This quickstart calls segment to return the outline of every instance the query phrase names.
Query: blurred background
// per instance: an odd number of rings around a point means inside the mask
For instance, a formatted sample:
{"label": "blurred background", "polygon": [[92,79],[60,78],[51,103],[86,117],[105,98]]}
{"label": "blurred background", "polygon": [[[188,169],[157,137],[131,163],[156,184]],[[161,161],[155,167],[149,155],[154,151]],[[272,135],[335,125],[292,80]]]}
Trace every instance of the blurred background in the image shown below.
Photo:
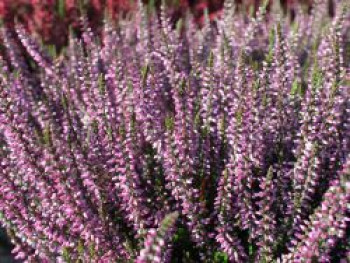
{"label": "blurred background", "polygon": [[[136,8],[138,0],[0,0],[0,18],[8,27],[12,26],[15,19],[26,25],[27,29],[40,35],[44,43],[49,44],[53,44],[59,48],[66,45],[69,26],[76,28],[79,26],[79,18],[82,11],[87,14],[91,26],[95,31],[101,27],[105,13],[114,20],[119,16],[124,16]],[[210,19],[214,19],[220,14],[224,0],[165,0],[168,7],[168,11],[174,21],[189,11],[193,14],[194,18],[199,25],[203,22],[203,15],[205,10],[208,10]],[[301,4],[305,9],[310,11],[313,0],[277,0],[280,2],[285,14],[292,18],[297,4]],[[256,11],[262,1],[260,0],[236,0],[236,5],[238,10],[246,12]],[[145,3],[151,4],[158,8],[163,0],[141,0]],[[329,3],[329,12],[333,13],[332,6],[333,0],[327,0]],[[276,0],[270,0],[270,5],[275,2]]]}

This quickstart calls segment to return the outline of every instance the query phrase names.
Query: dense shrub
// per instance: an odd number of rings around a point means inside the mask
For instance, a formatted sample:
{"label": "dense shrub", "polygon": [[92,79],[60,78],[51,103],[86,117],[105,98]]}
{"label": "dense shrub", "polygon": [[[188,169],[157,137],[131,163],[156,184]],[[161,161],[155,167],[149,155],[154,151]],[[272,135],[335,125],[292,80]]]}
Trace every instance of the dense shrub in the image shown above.
{"label": "dense shrub", "polygon": [[0,88],[0,220],[11,237],[17,257],[32,262],[178,262],[336,262],[349,256],[349,232],[350,118],[349,67],[346,56],[350,14],[343,1],[337,4],[335,18],[327,17],[327,5],[321,0],[310,16],[298,10],[294,24],[290,24],[274,11],[265,22],[263,6],[254,19],[236,13],[228,1],[222,16],[216,23],[207,23],[199,30],[188,16],[172,28],[163,8],[160,17],[149,14],[143,7],[130,18],[119,21],[117,28],[106,23],[102,37],[95,37],[85,22],[81,40],[71,34],[68,48],[59,58],[48,55],[25,30],[20,24],[16,25],[18,37],[33,61],[22,57],[12,36],[5,28],[2,33],[7,54],[1,59]]}

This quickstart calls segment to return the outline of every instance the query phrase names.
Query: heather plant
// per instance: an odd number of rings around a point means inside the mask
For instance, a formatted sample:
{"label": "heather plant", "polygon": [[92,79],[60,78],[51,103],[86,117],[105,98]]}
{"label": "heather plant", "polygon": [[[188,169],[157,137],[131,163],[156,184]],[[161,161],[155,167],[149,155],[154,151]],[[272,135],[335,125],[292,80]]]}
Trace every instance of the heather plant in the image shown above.
{"label": "heather plant", "polygon": [[350,13],[345,1],[337,1],[335,17],[326,16],[326,1],[320,0],[310,16],[299,10],[293,23],[282,19],[277,8],[266,18],[266,4],[261,6],[255,18],[236,12],[232,1],[226,2],[222,16],[215,22],[206,21],[205,27],[198,28],[188,15],[173,28],[164,7],[158,16],[146,9],[140,1],[138,11],[115,26],[106,21],[102,36],[95,36],[84,18],[81,23],[83,30],[81,38],[71,34],[68,48],[58,57],[47,52],[20,24],[16,24],[16,37],[29,54],[23,58],[13,34],[3,27],[2,38],[6,50],[0,60],[0,219],[15,246],[13,252],[18,258],[30,262],[334,262],[349,258],[350,140],[350,122],[349,63],[346,58],[349,30]]}

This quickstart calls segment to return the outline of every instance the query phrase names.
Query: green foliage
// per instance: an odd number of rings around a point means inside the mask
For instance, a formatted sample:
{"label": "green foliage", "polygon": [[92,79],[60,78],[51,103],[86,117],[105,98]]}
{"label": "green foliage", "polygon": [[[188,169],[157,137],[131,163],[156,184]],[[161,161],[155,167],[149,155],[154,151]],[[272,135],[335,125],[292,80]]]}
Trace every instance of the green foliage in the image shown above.
{"label": "green foliage", "polygon": [[223,252],[215,252],[214,255],[214,259],[213,263],[228,263],[229,261],[227,254]]}
{"label": "green foliage", "polygon": [[146,65],[142,67],[141,71],[142,79],[142,86],[144,87],[146,83],[147,77],[150,69],[148,64],[146,64]]}
{"label": "green foliage", "polygon": [[65,247],[64,246],[62,255],[65,262],[70,263],[72,262],[70,256],[69,248]]}
{"label": "green foliage", "polygon": [[175,123],[174,122],[174,118],[171,116],[167,116],[165,119],[165,126],[168,131],[173,131]]}
{"label": "green foliage", "polygon": [[58,0],[57,3],[57,12],[59,16],[61,19],[65,18],[66,14],[66,11],[65,0]]}

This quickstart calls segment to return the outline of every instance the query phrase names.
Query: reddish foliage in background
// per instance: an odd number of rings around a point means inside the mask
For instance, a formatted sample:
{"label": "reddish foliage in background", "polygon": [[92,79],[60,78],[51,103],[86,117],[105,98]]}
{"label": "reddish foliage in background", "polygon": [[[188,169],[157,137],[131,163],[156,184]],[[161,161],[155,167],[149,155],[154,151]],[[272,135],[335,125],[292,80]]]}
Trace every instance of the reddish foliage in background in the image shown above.
{"label": "reddish foliage in background", "polygon": [[[55,0],[0,0],[0,16],[9,27],[12,27],[15,18],[26,26],[29,31],[34,32],[40,35],[45,43],[54,44],[59,47],[66,45],[69,25],[78,28],[80,15],[79,6],[79,2],[85,2],[84,6],[93,29],[98,29],[101,25],[106,10],[111,17],[116,18],[119,14],[124,14],[135,9],[135,3],[138,1],[120,0],[92,0],[88,1],[70,0],[64,0],[64,15],[60,16],[58,9],[59,1]],[[210,19],[214,19],[219,14],[223,4],[224,0],[179,0],[178,5],[171,8],[171,15],[176,18],[184,14],[186,10],[190,9],[198,23],[202,24],[204,10],[208,8]],[[256,10],[262,0],[236,0],[237,4],[242,6],[246,9],[253,5]],[[310,5],[313,0],[281,0],[285,9],[293,10],[295,2],[302,2]],[[159,7],[161,0],[156,0],[156,5]],[[148,0],[143,0],[143,2],[148,2]]]}
{"label": "reddish foliage in background", "polygon": [[[8,27],[13,27],[14,21],[16,19],[25,25],[29,31],[38,33],[43,39],[45,43],[55,44],[57,46],[61,46],[66,45],[68,29],[70,25],[76,28],[79,24],[79,18],[81,14],[79,10],[79,0],[64,0],[64,14],[62,17],[58,12],[59,1],[53,0],[0,0],[0,16]],[[84,5],[86,11],[92,27],[96,30],[100,25],[106,8],[110,14],[115,18],[118,13],[130,11],[133,7],[129,0],[91,0],[86,2]]]}

